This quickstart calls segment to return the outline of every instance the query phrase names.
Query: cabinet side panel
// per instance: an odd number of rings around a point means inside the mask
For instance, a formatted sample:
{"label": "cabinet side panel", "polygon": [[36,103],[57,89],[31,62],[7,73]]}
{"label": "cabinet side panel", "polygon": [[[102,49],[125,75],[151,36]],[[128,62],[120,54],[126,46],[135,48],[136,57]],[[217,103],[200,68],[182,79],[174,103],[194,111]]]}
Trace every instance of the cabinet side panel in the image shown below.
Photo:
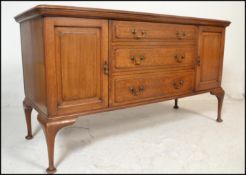
{"label": "cabinet side panel", "polygon": [[46,102],[46,94],[45,71],[44,54],[43,39],[43,18],[36,18],[21,23],[20,26],[21,38],[22,60],[23,67],[24,85],[25,94],[26,98],[30,101],[34,108],[46,114],[47,113]]}

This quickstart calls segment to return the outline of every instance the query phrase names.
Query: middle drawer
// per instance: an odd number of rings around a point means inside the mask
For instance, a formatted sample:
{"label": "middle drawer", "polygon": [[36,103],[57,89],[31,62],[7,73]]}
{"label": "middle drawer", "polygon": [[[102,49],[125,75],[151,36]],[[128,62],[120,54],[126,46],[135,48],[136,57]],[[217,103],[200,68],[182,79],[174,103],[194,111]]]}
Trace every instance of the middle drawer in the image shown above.
{"label": "middle drawer", "polygon": [[133,46],[114,46],[112,56],[112,64],[113,72],[125,71],[149,69],[162,68],[168,68],[189,67],[193,66],[195,62],[196,50],[194,45],[175,45],[153,46],[139,46],[135,45]]}

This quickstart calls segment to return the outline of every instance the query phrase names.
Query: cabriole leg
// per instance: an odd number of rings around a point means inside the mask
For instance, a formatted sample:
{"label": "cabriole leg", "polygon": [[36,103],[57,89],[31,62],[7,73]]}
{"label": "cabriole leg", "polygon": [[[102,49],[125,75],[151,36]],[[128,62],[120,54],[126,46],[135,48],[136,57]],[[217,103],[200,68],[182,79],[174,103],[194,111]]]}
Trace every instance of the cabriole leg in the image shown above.
{"label": "cabriole leg", "polygon": [[49,121],[44,117],[43,117],[40,115],[38,115],[38,120],[40,124],[41,125],[45,135],[47,144],[48,153],[49,167],[46,169],[47,173],[52,173],[56,172],[56,169],[54,165],[54,149],[55,137],[58,131],[63,128],[67,126],[72,125],[75,121],[75,119],[69,119],[57,121]]}
{"label": "cabriole leg", "polygon": [[33,138],[32,132],[31,121],[31,113],[33,108],[29,105],[28,105],[26,97],[23,101],[23,106],[25,114],[26,123],[27,127],[27,136],[25,137],[28,141],[29,140]]}
{"label": "cabriole leg", "polygon": [[218,109],[217,120],[215,121],[220,122],[221,122],[223,121],[221,117],[221,113],[223,101],[225,92],[224,91],[222,88],[219,88],[215,89],[210,92],[211,94],[216,96],[218,101]]}

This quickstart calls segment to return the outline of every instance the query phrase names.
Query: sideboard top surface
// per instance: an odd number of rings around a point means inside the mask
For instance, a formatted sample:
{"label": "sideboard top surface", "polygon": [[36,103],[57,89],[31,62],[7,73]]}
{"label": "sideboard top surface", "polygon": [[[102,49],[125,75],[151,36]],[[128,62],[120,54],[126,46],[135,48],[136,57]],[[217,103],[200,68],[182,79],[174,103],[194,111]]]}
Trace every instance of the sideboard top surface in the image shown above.
{"label": "sideboard top surface", "polygon": [[122,20],[132,21],[159,22],[171,23],[182,24],[201,25],[218,26],[225,27],[230,25],[230,21],[211,19],[200,18],[188,17],[170,15],[156,14],[150,13],[136,12],[117,10],[101,9],[93,8],[75,7],[69,6],[47,5],[38,5],[16,16],[15,19],[18,23],[26,20],[40,16],[55,17],[72,17],[95,18],[103,19]]}

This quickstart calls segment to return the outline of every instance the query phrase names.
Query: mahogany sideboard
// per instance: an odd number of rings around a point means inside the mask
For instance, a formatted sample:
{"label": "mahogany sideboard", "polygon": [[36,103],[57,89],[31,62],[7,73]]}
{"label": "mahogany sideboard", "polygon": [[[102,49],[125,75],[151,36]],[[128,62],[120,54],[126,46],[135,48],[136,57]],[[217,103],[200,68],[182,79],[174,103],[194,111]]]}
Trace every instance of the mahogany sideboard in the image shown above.
{"label": "mahogany sideboard", "polygon": [[54,145],[56,133],[62,128],[73,124],[77,117],[87,114],[124,108],[156,102],[175,99],[174,109],[178,108],[178,98],[209,92],[218,98],[218,108],[217,121],[222,122],[221,113],[224,91],[221,86],[223,58],[225,35],[225,28],[231,23],[227,21],[146,13],[111,10],[75,7],[46,5],[39,5],[16,16],[15,20],[20,23],[21,42],[23,69],[25,97],[23,103],[28,133],[26,139],[32,139],[31,118],[31,112],[34,108],[38,113],[38,120],[45,134],[47,143],[49,166],[46,172],[51,173],[56,171],[54,164]]}

